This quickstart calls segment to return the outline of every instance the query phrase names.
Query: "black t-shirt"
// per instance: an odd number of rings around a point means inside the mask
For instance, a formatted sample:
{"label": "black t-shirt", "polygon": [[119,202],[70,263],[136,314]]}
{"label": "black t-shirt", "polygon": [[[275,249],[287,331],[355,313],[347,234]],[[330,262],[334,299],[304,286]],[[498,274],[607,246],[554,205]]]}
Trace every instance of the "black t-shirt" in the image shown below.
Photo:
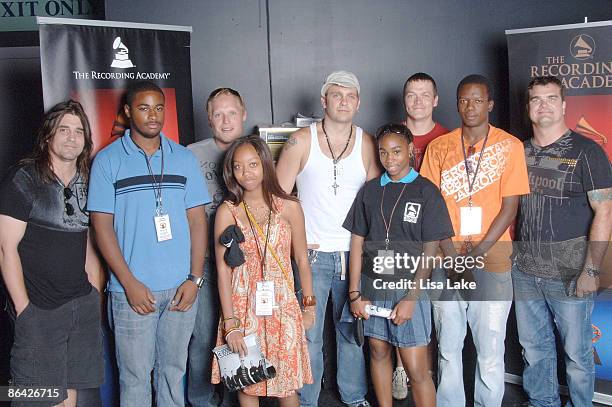
{"label": "black t-shirt", "polygon": [[524,144],[531,194],[520,196],[520,202],[516,251],[516,263],[523,272],[546,278],[569,280],[582,269],[586,253],[586,242],[593,217],[593,212],[590,206],[587,195],[588,191],[612,187],[612,171],[607,156],[601,147],[592,140],[574,132],[569,131],[553,143],[544,147],[538,147],[528,140]]}
{"label": "black t-shirt", "polygon": [[74,208],[74,214],[70,216],[65,212],[64,187],[59,181],[48,183],[42,182],[32,163],[18,167],[10,172],[0,187],[0,213],[27,223],[25,233],[18,247],[28,297],[33,304],[44,309],[53,309],[75,298],[88,294],[92,290],[85,271],[86,248],[89,219],[85,211],[87,194],[87,187],[78,176],[69,183],[73,195],[67,202]]}
{"label": "black t-shirt", "polygon": [[[390,182],[384,188],[380,184],[380,177],[369,181],[360,190],[343,224],[344,228],[357,235],[364,237],[364,252],[362,270],[363,275],[377,277],[373,267],[374,258],[380,255],[379,250],[385,250],[386,229],[385,221],[389,227],[389,241],[388,250],[393,250],[394,256],[409,256],[417,259],[422,253],[423,242],[437,241],[454,236],[451,220],[443,198],[437,187],[427,179],[419,175],[415,180],[407,184]],[[394,278],[413,278],[415,269],[403,267],[394,274]],[[395,210],[391,219],[391,213],[395,205]],[[389,275],[385,279],[392,279]]]}

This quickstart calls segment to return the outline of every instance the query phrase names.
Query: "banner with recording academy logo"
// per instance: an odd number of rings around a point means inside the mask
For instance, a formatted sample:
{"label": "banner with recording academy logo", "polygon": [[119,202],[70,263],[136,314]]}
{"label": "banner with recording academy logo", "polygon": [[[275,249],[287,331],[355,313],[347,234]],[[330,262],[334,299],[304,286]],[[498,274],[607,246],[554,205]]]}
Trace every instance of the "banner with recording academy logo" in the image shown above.
{"label": "banner with recording academy logo", "polygon": [[[525,109],[525,91],[530,80],[536,76],[555,75],[562,81],[566,89],[566,106],[565,117],[568,127],[600,144],[612,161],[612,73],[612,20],[590,23],[512,30],[506,30],[508,47],[510,90],[510,107],[512,132],[524,139],[531,136],[531,127]],[[595,401],[612,405],[612,296],[609,289],[612,285],[612,248],[608,247],[608,251],[601,268],[601,287],[608,289],[596,297],[594,310],[592,316],[594,355],[596,376]],[[507,341],[507,378],[522,376],[522,363],[517,358],[508,356],[520,354],[520,346],[517,339],[515,326],[508,326]],[[560,370],[560,380],[565,381],[564,370]],[[561,360],[562,351],[559,347]]]}
{"label": "banner with recording academy logo", "polygon": [[125,91],[132,82],[146,80],[154,82],[164,91],[166,106],[165,122],[163,133],[170,138],[184,145],[194,141],[194,133],[190,57],[191,27],[103,21],[47,18],[36,18],[39,25],[42,80],[45,111],[60,101],[72,98],[82,103],[91,123],[94,140],[94,152],[122,136],[129,123],[123,112]]}
{"label": "banner with recording academy logo", "polygon": [[[170,138],[184,145],[194,141],[190,54],[191,27],[70,19],[38,18],[39,30],[44,109],[48,109],[59,102],[71,98],[81,102],[91,122],[95,152],[122,136],[129,123],[123,112],[125,92],[132,82],[144,80],[152,81],[162,89],[165,95],[165,123],[162,132]],[[105,384],[100,388],[104,407],[119,405],[118,392],[119,388],[111,332],[105,323],[103,333],[105,352]]]}
{"label": "banner with recording academy logo", "polygon": [[530,80],[536,76],[555,75],[562,81],[566,89],[566,122],[570,128],[592,139],[602,146],[612,161],[612,77],[612,21],[513,30],[506,30],[508,44],[510,91],[510,105],[511,121],[514,133],[525,138],[531,133],[531,127],[525,112],[525,90]]}

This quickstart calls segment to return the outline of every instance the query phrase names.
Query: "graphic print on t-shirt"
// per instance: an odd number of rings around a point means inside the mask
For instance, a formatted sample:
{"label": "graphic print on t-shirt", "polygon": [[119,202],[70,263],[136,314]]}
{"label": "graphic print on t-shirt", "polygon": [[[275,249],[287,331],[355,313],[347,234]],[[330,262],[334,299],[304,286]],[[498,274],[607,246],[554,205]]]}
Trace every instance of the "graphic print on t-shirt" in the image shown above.
{"label": "graphic print on t-shirt", "polygon": [[564,198],[564,184],[567,182],[571,184],[578,160],[573,158],[565,158],[566,154],[572,147],[572,138],[566,137],[555,144],[555,146],[548,149],[545,155],[540,155],[529,146],[526,149],[526,163],[529,169],[529,181],[531,192],[536,193],[549,198]]}
{"label": "graphic print on t-shirt", "polygon": [[[68,215],[67,209],[62,212],[62,221],[65,226],[71,229],[77,229],[89,226],[89,217],[86,210],[87,196],[87,185],[80,178],[78,181],[71,185],[69,187],[71,191],[70,198],[63,200],[65,201],[64,206],[71,205],[73,209],[72,215]],[[63,197],[66,198],[65,192]]]}
{"label": "graphic print on t-shirt", "polygon": [[589,139],[578,134],[568,131],[555,142],[544,147],[538,147],[529,140],[524,144],[531,194],[521,197],[519,212],[517,253],[516,262],[522,271],[539,277],[571,280],[581,271],[586,254],[587,238],[593,215],[588,199],[587,192],[594,189],[606,188],[610,186],[610,166],[604,151]]}
{"label": "graphic print on t-shirt", "polygon": [[418,221],[419,214],[421,209],[421,204],[419,203],[407,202],[405,206],[404,214],[403,218],[404,222],[417,223]]}
{"label": "graphic print on t-shirt", "polygon": [[200,167],[211,196],[212,201],[205,209],[207,214],[211,216],[222,202],[226,192],[224,183],[222,162],[209,160],[205,161],[200,161]]}
{"label": "graphic print on t-shirt", "polygon": [[[485,148],[482,154],[482,161],[478,170],[477,178],[474,181],[472,195],[492,184],[500,179],[506,167],[512,148],[512,139],[506,139]],[[459,163],[447,170],[442,171],[440,190],[444,195],[449,196],[454,195],[454,201],[459,202],[469,196],[469,188],[467,175],[465,166],[465,162],[462,159]],[[469,165],[472,169],[476,169],[480,152],[477,152],[468,158]],[[472,172],[469,180],[472,181]]]}

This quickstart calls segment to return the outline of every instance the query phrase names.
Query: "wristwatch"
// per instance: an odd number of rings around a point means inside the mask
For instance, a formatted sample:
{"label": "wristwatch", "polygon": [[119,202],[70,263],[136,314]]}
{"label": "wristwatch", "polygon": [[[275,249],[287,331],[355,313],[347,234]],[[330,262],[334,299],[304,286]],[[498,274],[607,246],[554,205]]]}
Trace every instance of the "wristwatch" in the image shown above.
{"label": "wristwatch", "polygon": [[203,276],[197,277],[192,274],[189,274],[186,279],[187,280],[194,282],[197,286],[199,290],[200,289],[202,285],[204,280]]}
{"label": "wristwatch", "polygon": [[589,276],[593,278],[598,277],[600,274],[600,270],[594,266],[592,265],[585,265],[584,268],[584,272]]}

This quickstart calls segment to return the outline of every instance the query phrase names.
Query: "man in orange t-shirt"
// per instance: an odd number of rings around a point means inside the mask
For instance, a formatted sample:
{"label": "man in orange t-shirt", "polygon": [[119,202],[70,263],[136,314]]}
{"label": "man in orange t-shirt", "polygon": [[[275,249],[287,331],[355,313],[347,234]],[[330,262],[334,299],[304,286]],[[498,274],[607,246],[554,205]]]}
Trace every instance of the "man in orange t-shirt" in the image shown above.
{"label": "man in orange t-shirt", "polygon": [[[516,214],[520,195],[530,193],[523,147],[517,138],[489,124],[488,119],[494,104],[492,90],[489,80],[481,75],[469,75],[460,82],[457,89],[457,106],[462,123],[461,127],[432,141],[427,148],[420,173],[439,186],[449,211],[457,239],[455,244],[461,254],[474,258],[484,258],[484,268],[474,268],[473,274],[476,285],[468,301],[459,296],[447,301],[433,301],[434,318],[439,344],[439,382],[437,392],[437,405],[441,407],[466,404],[463,388],[462,347],[468,323],[471,329],[478,357],[476,368],[474,404],[490,407],[501,406],[504,390],[504,344],[506,323],[512,301],[512,284],[510,272],[511,239],[508,229]],[[433,278],[446,281],[444,271],[440,269],[434,272]]]}

